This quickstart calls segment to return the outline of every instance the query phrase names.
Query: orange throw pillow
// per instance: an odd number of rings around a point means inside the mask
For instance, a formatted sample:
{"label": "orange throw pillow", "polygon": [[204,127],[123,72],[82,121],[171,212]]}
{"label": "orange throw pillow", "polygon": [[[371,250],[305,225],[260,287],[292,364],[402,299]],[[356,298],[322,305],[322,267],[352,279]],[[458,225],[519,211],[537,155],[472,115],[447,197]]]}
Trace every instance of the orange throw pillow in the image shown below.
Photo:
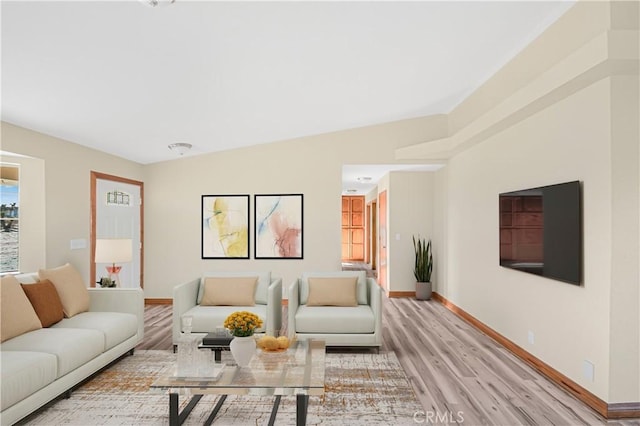
{"label": "orange throw pillow", "polygon": [[64,317],[63,307],[59,296],[55,287],[51,281],[46,279],[33,284],[23,284],[21,285],[27,297],[31,303],[43,327],[49,327],[62,320]]}

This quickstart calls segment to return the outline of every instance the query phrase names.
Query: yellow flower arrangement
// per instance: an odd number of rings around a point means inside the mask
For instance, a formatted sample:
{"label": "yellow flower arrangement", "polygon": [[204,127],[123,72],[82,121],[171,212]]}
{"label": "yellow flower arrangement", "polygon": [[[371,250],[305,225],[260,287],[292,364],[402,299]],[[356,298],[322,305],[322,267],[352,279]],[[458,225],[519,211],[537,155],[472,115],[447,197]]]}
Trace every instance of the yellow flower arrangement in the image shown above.
{"label": "yellow flower arrangement", "polygon": [[224,322],[224,327],[230,331],[233,336],[242,337],[252,336],[257,328],[262,327],[263,321],[256,314],[246,311],[236,311],[229,315]]}

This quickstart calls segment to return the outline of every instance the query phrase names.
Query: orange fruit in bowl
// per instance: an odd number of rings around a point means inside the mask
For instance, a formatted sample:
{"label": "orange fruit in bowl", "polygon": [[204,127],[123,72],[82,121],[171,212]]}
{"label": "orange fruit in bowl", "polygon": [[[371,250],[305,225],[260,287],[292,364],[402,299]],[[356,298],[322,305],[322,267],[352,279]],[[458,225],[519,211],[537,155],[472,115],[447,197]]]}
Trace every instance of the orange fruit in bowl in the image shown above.
{"label": "orange fruit in bowl", "polygon": [[290,342],[287,336],[281,336],[276,339],[276,340],[278,344],[278,348],[282,349],[286,349],[289,347],[290,343]]}
{"label": "orange fruit in bowl", "polygon": [[259,339],[258,344],[259,347],[266,350],[274,350],[279,348],[279,344],[275,337],[266,335]]}

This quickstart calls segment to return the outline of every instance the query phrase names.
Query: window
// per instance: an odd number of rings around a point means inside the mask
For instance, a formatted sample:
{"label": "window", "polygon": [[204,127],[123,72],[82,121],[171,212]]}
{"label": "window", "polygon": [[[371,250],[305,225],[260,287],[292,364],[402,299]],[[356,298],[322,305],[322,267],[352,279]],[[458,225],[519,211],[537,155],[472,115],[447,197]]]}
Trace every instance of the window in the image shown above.
{"label": "window", "polygon": [[19,272],[19,168],[16,164],[0,163],[0,175],[1,179],[0,192],[0,273]]}

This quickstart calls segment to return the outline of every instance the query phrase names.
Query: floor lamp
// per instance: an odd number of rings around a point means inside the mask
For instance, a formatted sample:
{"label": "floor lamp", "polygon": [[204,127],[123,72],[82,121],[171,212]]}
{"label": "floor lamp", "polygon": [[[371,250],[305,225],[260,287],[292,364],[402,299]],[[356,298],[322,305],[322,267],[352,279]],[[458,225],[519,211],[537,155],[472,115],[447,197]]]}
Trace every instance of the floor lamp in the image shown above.
{"label": "floor lamp", "polygon": [[119,273],[122,267],[115,264],[117,263],[132,262],[132,239],[96,239],[95,262],[98,263],[110,263],[112,266],[106,266],[106,269],[111,279],[115,282],[116,286],[122,286],[119,277]]}

